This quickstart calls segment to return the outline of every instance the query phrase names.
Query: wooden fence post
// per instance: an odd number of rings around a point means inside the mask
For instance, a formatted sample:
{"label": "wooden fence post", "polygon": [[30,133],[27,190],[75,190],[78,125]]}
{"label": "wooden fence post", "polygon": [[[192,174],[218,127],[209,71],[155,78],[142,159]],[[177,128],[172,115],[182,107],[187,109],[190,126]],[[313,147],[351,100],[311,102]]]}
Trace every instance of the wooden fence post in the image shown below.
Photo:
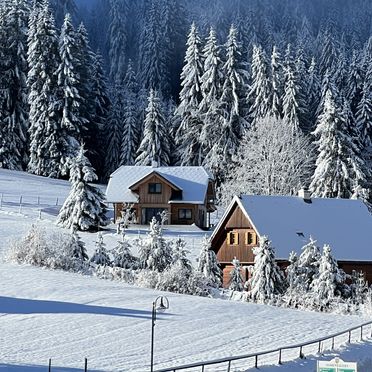
{"label": "wooden fence post", "polygon": [[48,371],[51,372],[51,357],[49,360],[49,364]]}
{"label": "wooden fence post", "polygon": [[23,213],[22,212],[22,204],[23,198],[21,194],[20,199],[19,204],[20,202],[19,209],[19,214]]}
{"label": "wooden fence post", "polygon": [[1,193],[0,204],[0,209],[2,209],[3,199],[3,195],[5,194]]}
{"label": "wooden fence post", "polygon": [[351,331],[349,331],[348,343],[352,342],[351,341]]}
{"label": "wooden fence post", "polygon": [[304,359],[304,355],[302,349],[303,351],[303,346],[300,347],[300,352],[299,357],[302,359]]}
{"label": "wooden fence post", "polygon": [[88,363],[87,362],[87,358],[85,358],[85,364],[84,371],[87,372],[87,367]]}
{"label": "wooden fence post", "polygon": [[281,365],[282,365],[282,358],[281,360],[282,354],[282,349],[279,349],[279,357],[278,364]]}
{"label": "wooden fence post", "polygon": [[231,359],[228,363],[228,367],[227,372],[230,372],[231,366]]}
{"label": "wooden fence post", "polygon": [[334,348],[334,342],[335,340],[333,336],[332,338],[332,343],[331,350],[335,349]]}
{"label": "wooden fence post", "polygon": [[363,339],[363,326],[361,326],[360,340],[362,341]]}
{"label": "wooden fence post", "polygon": [[321,341],[319,341],[318,349],[318,353],[322,352],[321,351]]}
{"label": "wooden fence post", "polygon": [[258,366],[258,355],[255,355],[255,367],[257,370]]}

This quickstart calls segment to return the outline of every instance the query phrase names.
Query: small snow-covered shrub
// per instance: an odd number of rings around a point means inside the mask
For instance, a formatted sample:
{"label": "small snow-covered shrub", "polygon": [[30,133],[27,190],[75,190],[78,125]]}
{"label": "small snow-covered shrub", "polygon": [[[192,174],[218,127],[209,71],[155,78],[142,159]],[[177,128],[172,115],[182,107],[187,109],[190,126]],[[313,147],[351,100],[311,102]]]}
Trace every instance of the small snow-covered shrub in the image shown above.
{"label": "small snow-covered shrub", "polygon": [[135,283],[137,285],[141,287],[150,288],[156,288],[157,285],[159,280],[159,274],[158,272],[145,269],[143,269],[138,272],[136,276]]}
{"label": "small snow-covered shrub", "polygon": [[135,278],[134,270],[119,268],[121,267],[112,267],[108,266],[98,265],[91,264],[92,271],[93,275],[101,279],[120,281],[127,283],[133,283]]}
{"label": "small snow-covered shrub", "polygon": [[37,225],[33,225],[25,237],[17,241],[13,242],[7,255],[7,259],[12,262],[16,262],[22,264],[29,264],[53,269],[57,269],[77,271],[86,269],[83,261],[74,257],[74,252],[75,242],[71,235],[65,232],[54,229],[49,229]]}

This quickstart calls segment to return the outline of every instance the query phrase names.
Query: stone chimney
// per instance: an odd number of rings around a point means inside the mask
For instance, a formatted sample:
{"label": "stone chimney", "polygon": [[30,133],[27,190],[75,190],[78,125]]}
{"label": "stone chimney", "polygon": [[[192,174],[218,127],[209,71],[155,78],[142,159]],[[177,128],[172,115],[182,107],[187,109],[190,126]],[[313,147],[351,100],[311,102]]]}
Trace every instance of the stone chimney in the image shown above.
{"label": "stone chimney", "polygon": [[309,203],[313,202],[311,200],[311,194],[309,190],[307,188],[303,187],[298,192],[298,197],[302,198],[305,202]]}

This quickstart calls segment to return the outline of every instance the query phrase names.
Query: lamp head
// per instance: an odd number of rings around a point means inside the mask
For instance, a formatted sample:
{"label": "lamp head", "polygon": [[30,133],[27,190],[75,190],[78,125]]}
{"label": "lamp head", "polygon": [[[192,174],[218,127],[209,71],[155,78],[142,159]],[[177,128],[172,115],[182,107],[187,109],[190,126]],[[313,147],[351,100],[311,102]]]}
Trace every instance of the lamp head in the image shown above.
{"label": "lamp head", "polygon": [[161,313],[166,311],[169,307],[169,302],[167,298],[162,296],[159,298],[160,302],[156,307],[156,311]]}

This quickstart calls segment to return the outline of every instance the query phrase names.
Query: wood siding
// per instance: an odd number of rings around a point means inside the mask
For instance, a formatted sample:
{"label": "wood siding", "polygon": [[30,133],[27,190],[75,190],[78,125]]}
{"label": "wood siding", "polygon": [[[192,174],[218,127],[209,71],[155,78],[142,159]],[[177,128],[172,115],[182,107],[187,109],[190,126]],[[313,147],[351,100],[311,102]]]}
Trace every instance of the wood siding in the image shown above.
{"label": "wood siding", "polygon": [[[147,179],[146,182],[139,184],[138,189],[132,190],[139,195],[139,202],[141,206],[145,204],[150,205],[157,205],[153,207],[159,207],[160,209],[163,205],[167,205],[169,200],[171,199],[172,189],[170,185],[165,183],[163,180],[155,175],[151,176],[153,177]],[[162,192],[159,194],[149,194],[149,183],[160,183],[162,186]]]}
{"label": "wood siding", "polygon": [[[257,244],[246,245],[245,235],[249,232],[257,234],[253,227],[238,205],[236,204],[229,215],[225,225],[221,227],[220,231],[216,235],[212,242],[212,248],[217,254],[218,262],[225,263],[230,263],[235,257],[240,260],[241,264],[253,264],[254,260],[253,247],[257,246]],[[229,245],[227,236],[230,231],[238,232],[239,242],[237,245]],[[258,244],[258,237],[257,242]]]}

